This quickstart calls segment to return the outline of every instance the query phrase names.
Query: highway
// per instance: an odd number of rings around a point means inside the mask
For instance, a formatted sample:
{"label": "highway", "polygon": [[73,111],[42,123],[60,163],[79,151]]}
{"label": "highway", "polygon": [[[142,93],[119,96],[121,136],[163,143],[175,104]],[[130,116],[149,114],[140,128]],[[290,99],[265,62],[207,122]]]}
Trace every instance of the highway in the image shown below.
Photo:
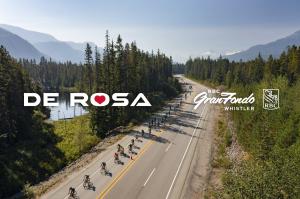
{"label": "highway", "polygon": [[[202,172],[201,176],[207,175],[210,159],[210,150],[212,143],[212,136],[207,125],[215,118],[208,116],[215,110],[208,104],[202,104],[195,111],[193,100],[196,95],[201,92],[207,90],[206,87],[183,77],[180,77],[181,81],[188,83],[187,87],[192,86],[192,92],[187,94],[187,97],[176,111],[172,109],[171,114],[164,126],[152,130],[152,134],[148,135],[148,120],[142,125],[134,129],[132,133],[128,135],[102,152],[89,164],[78,171],[73,173],[61,183],[53,189],[44,194],[41,198],[54,199],[67,199],[69,187],[75,187],[79,199],[100,199],[104,198],[111,199],[133,199],[137,198],[148,199],[170,199],[200,197],[187,192],[191,189],[189,181],[195,180],[193,168],[196,165],[195,158],[200,159],[201,169],[197,172]],[[117,149],[117,143],[125,147],[125,151],[128,155],[127,146],[137,133],[139,137],[138,141],[135,141],[136,148],[134,148],[135,154],[131,157],[121,157],[122,164],[118,164],[114,163],[113,155]],[[82,184],[84,175],[90,175],[93,186],[89,190],[84,189]],[[107,164],[107,168],[111,174],[106,176],[100,173],[100,165],[104,160]],[[156,115],[163,114],[169,110],[169,105],[164,110]],[[140,137],[142,128],[146,132],[144,137]],[[174,107],[179,100],[172,102]]]}

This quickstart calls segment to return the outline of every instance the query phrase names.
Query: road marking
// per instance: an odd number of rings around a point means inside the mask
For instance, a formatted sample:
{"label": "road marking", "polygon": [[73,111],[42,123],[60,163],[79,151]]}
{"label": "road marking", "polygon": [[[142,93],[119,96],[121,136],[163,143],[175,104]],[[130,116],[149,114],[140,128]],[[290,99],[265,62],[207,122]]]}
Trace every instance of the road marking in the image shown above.
{"label": "road marking", "polygon": [[[100,194],[97,198],[99,199],[103,199],[105,195],[107,195],[109,192],[116,184],[126,173],[137,161],[141,156],[142,158],[143,153],[152,145],[154,141],[152,140],[150,141],[149,141],[143,149],[134,160],[127,165],[112,181]],[[160,136],[163,132],[163,131],[159,133],[155,136]]]}
{"label": "road marking", "polygon": [[168,146],[165,151],[166,153],[168,151],[172,144],[172,141]]}
{"label": "road marking", "polygon": [[170,187],[166,196],[166,199],[168,199],[170,195],[172,189],[176,179],[181,168],[181,167],[186,155],[191,143],[196,131],[196,130],[198,127],[202,117],[203,111],[205,110],[205,106],[202,110],[202,111],[200,115],[200,117],[194,130],[191,138],[190,139],[185,151],[183,156],[181,160],[175,175],[172,182]]}
{"label": "road marking", "polygon": [[154,168],[145,182],[143,186],[145,187],[147,183],[153,174],[155,170],[155,168]]}

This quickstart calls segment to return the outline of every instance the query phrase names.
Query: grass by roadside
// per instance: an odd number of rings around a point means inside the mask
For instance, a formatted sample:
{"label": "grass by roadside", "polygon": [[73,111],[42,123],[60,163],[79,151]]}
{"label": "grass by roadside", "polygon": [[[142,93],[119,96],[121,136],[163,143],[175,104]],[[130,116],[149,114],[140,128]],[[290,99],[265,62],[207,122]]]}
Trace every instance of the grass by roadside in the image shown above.
{"label": "grass by roadside", "polygon": [[208,185],[207,190],[205,193],[205,198],[208,199],[214,198],[215,199],[219,198],[219,194],[222,189],[222,178],[226,170],[231,168],[232,164],[227,154],[227,150],[230,146],[232,142],[232,136],[227,126],[227,122],[226,118],[222,112],[219,116],[217,126],[215,129],[216,133],[215,134],[213,153],[212,166],[211,175],[210,176]]}
{"label": "grass by roadside", "polygon": [[80,155],[86,152],[91,148],[97,144],[100,140],[92,131],[90,127],[90,114],[85,115],[76,117],[72,119],[68,120],[61,120],[53,122],[54,128],[54,132],[59,139],[59,141],[56,146],[64,153],[67,163],[69,163],[75,160],[80,157]]}
{"label": "grass by roadside", "polygon": [[218,142],[218,147],[216,157],[213,162],[212,165],[214,168],[223,168],[227,169],[230,168],[231,164],[230,161],[226,155],[226,148],[230,146],[232,141],[232,137],[231,133],[226,126],[224,119],[220,119],[218,122],[217,136],[218,136],[217,140],[219,143]]}

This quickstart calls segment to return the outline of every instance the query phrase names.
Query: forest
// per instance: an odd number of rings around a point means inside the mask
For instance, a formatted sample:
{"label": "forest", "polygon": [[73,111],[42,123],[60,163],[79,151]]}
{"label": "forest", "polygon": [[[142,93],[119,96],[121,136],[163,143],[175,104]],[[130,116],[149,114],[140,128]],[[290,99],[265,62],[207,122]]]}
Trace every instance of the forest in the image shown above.
{"label": "forest", "polygon": [[42,87],[43,91],[47,91],[56,92],[56,91],[61,92],[65,90],[69,90],[76,87],[76,86],[80,81],[80,75],[83,66],[81,64],[77,64],[70,62],[62,63],[58,63],[50,59],[48,60],[42,56],[38,63],[34,60],[21,59],[17,61],[19,65],[21,65],[30,77],[32,79],[38,84]]}
{"label": "forest", "polygon": [[[180,84],[172,75],[172,59],[159,51],[150,53],[139,49],[135,42],[123,44],[121,37],[119,35],[115,43],[110,37],[107,31],[104,52],[100,54],[97,48],[93,50],[88,43],[85,52],[85,62],[81,64],[65,63],[59,63],[43,58],[39,61],[33,60],[17,60],[10,56],[8,51],[1,45],[0,52],[0,171],[2,175],[0,182],[0,199],[21,191],[25,185],[32,185],[44,180],[77,158],[102,139],[106,137],[108,132],[121,125],[125,126],[129,123],[135,124],[143,120],[163,105],[165,100],[175,97],[181,90]],[[46,91],[71,91],[69,90],[83,92],[89,94],[98,92],[110,94],[117,92],[130,92],[128,98],[130,102],[139,93],[143,93],[151,103],[153,107],[114,107],[110,106],[102,107],[89,106],[87,117],[75,118],[73,123],[82,123],[84,132],[74,137],[70,136],[71,131],[79,130],[72,125],[68,130],[65,121],[63,129],[48,121],[49,115],[49,109],[43,106],[31,107],[24,107],[22,97],[24,92],[34,92],[40,95]],[[74,148],[80,145],[80,149]]]}
{"label": "forest", "polygon": [[[223,85],[229,90],[236,92],[240,95],[248,95],[254,92],[256,101],[255,106],[255,111],[236,111],[230,112],[238,142],[242,147],[246,154],[240,164],[236,165],[231,163],[227,164],[225,172],[222,178],[222,182],[223,186],[215,191],[214,198],[296,198],[300,198],[300,172],[299,168],[300,162],[300,107],[299,103],[300,95],[300,47],[291,46],[276,59],[271,56],[267,60],[263,60],[259,54],[255,60],[244,62],[232,62],[221,57],[216,60],[208,58],[199,58],[191,59],[186,62],[186,75],[191,78],[216,86]],[[276,88],[280,90],[280,109],[270,111],[263,109],[262,102],[262,89],[267,88]],[[232,141],[229,135],[227,141],[228,147]],[[227,126],[224,133],[228,136],[226,132],[230,132]]]}

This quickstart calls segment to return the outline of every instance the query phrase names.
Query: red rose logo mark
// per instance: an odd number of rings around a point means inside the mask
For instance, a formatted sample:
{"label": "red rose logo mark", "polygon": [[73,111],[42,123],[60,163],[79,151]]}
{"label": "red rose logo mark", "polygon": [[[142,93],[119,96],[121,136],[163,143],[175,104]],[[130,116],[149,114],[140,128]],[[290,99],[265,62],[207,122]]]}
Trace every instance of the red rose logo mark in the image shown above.
{"label": "red rose logo mark", "polygon": [[98,96],[97,94],[94,98],[94,100],[99,104],[103,104],[101,103],[105,102],[106,99],[105,96],[101,95],[103,96]]}

